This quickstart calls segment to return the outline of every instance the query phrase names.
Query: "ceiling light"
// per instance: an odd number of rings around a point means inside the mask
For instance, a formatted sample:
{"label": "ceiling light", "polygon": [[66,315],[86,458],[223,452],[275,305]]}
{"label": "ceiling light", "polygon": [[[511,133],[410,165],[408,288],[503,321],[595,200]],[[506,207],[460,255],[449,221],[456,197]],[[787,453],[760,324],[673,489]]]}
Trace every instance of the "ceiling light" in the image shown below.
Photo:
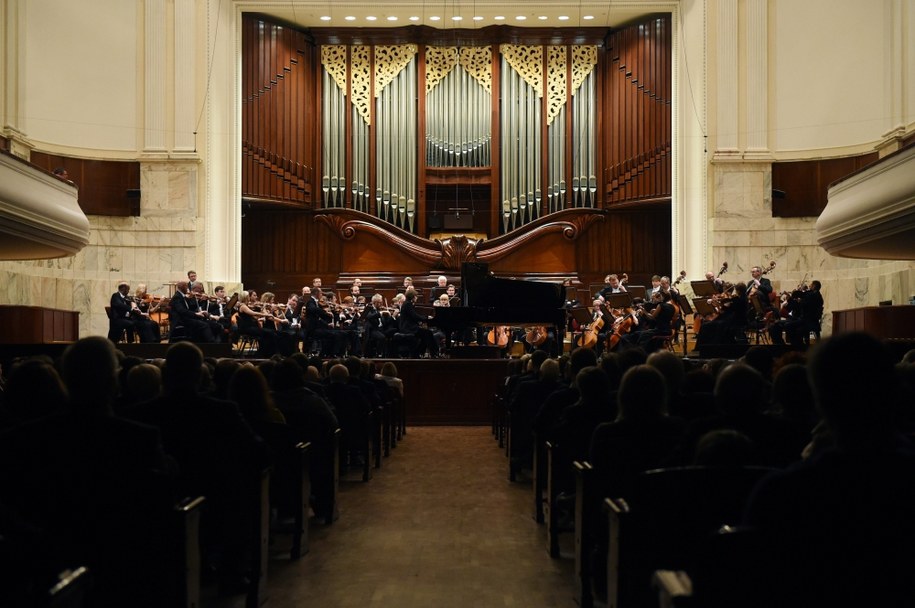
{"label": "ceiling light", "polygon": [[475,21],[481,21],[485,18],[482,16],[474,16],[473,19]]}
{"label": "ceiling light", "polygon": [[502,21],[505,20],[505,17],[501,15],[499,15],[494,17],[494,20],[498,21]]}
{"label": "ceiling light", "polygon": [[591,15],[584,15],[582,18],[582,19],[587,20],[593,20],[595,16]]}
{"label": "ceiling light", "polygon": [[389,16],[388,15],[387,20],[392,22],[398,20],[398,17],[396,16]]}
{"label": "ceiling light", "polygon": [[440,19],[440,17],[438,16],[431,16],[429,17],[430,21],[439,21]]}
{"label": "ceiling light", "polygon": [[420,17],[414,15],[409,17],[409,20],[414,22],[420,20]]}
{"label": "ceiling light", "polygon": [[544,15],[537,16],[539,20],[544,21],[548,19],[548,17]]}
{"label": "ceiling light", "polygon": [[565,15],[561,15],[557,18],[561,21],[565,21],[569,20],[569,16]]}
{"label": "ceiling light", "polygon": [[348,21],[355,21],[357,17],[350,15],[346,16],[345,15],[345,20]]}
{"label": "ceiling light", "polygon": [[369,21],[376,21],[377,19],[377,17],[370,15],[368,16],[366,16],[366,20]]}
{"label": "ceiling light", "polygon": [[452,19],[454,21],[460,21],[464,18],[462,16],[456,15],[457,16],[452,16],[451,20]]}
{"label": "ceiling light", "polygon": [[521,21],[526,20],[527,17],[523,15],[519,15],[515,17],[516,20]]}
{"label": "ceiling light", "polygon": [[331,19],[331,17],[329,16],[321,16],[320,19],[322,21],[330,21]]}

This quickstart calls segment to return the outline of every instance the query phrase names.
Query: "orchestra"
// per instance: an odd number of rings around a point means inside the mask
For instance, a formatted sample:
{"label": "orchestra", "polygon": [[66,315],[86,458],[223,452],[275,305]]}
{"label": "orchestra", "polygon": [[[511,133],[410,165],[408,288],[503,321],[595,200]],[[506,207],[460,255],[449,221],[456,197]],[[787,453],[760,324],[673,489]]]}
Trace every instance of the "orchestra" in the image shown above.
{"label": "orchestra", "polygon": [[[175,282],[172,294],[151,295],[143,282],[131,296],[129,283],[121,281],[109,304],[109,339],[152,343],[185,339],[197,342],[227,342],[234,345],[246,335],[257,348],[257,356],[288,355],[300,351],[330,357],[350,355],[377,357],[394,355],[389,347],[397,333],[415,336],[422,352],[431,358],[449,350],[452,333],[459,344],[497,346],[506,357],[518,341],[526,352],[542,349],[555,354],[582,346],[600,353],[638,347],[650,352],[666,342],[671,349],[690,312],[679,290],[687,272],[681,270],[675,281],[660,273],[650,276],[650,287],[634,287],[630,294],[626,272],[608,273],[587,310],[592,322],[571,321],[572,335],[565,339],[566,326],[475,323],[458,329],[437,327],[435,314],[424,312],[463,306],[457,285],[441,274],[428,282],[431,306],[417,310],[420,289],[410,277],[404,277],[400,286],[366,286],[360,277],[325,289],[321,277],[316,277],[298,293],[290,293],[283,304],[269,291],[259,298],[253,289],[228,297],[224,285],[217,285],[210,296],[194,271],[188,271],[188,280]],[[772,260],[766,265],[751,266],[748,282],[732,284],[722,279],[729,266],[725,261],[718,273],[703,272],[709,295],[693,314],[691,325],[698,349],[704,345],[745,343],[748,328],[759,324],[773,345],[804,346],[810,332],[818,332],[824,308],[820,282],[803,280],[795,289],[778,293],[767,276],[777,265]],[[564,279],[563,288],[572,289],[572,280]],[[341,289],[342,302],[337,301],[335,289]],[[577,304],[572,291],[567,298]]]}

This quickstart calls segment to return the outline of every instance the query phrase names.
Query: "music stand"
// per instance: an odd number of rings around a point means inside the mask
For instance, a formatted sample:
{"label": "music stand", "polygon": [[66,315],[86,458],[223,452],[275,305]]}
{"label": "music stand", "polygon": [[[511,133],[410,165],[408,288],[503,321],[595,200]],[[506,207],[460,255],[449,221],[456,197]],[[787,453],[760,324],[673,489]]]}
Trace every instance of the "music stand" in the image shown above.
{"label": "music stand", "polygon": [[688,299],[683,294],[677,294],[676,299],[681,311],[681,318],[688,314],[694,314],[693,310]]}
{"label": "music stand", "polygon": [[226,309],[232,311],[238,303],[239,297],[236,291],[230,298],[227,303]]}
{"label": "music stand", "polygon": [[716,309],[704,298],[693,298],[692,302],[695,308],[695,314],[706,316],[712,315],[716,313]]}
{"label": "music stand", "polygon": [[719,293],[714,281],[706,280],[700,281],[691,281],[690,284],[694,294],[698,297],[710,297]]}
{"label": "music stand", "polygon": [[608,307],[612,309],[630,308],[632,301],[632,295],[628,292],[620,292],[622,293],[609,294],[605,298]]}
{"label": "music stand", "polygon": [[645,286],[639,285],[633,285],[631,286],[626,286],[627,291],[631,296],[633,298],[642,298],[644,301],[647,297],[647,290]]}
{"label": "music stand", "polygon": [[576,307],[570,309],[569,312],[572,318],[582,327],[592,324],[593,316],[588,307]]}

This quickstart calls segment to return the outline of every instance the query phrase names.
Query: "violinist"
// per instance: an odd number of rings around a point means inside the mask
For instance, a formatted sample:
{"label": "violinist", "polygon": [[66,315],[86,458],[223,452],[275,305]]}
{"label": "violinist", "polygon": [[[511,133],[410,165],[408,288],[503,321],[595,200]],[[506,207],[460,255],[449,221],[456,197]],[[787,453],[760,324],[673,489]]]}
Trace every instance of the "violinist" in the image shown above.
{"label": "violinist", "polygon": [[344,349],[344,336],[332,328],[334,317],[321,303],[323,294],[320,287],[312,287],[311,292],[311,298],[305,303],[306,335],[307,339],[316,338],[321,342],[324,356],[342,356]]}
{"label": "violinist", "polygon": [[[384,317],[382,313],[383,303],[383,298],[379,293],[372,296],[370,305],[366,307],[363,313],[363,320],[365,336],[365,354],[369,356],[377,356],[384,353],[386,341]],[[386,317],[391,318],[388,312]]]}
{"label": "violinist", "polygon": [[338,307],[335,313],[337,318],[337,325],[339,329],[344,335],[344,341],[350,354],[361,355],[361,315],[356,308],[354,299],[351,295],[345,297],[341,306]]}
{"label": "violinist", "polygon": [[[656,274],[651,277],[651,288],[647,290],[646,297],[649,301],[653,295],[662,289],[662,277]],[[668,279],[667,285],[669,288],[669,277]]]}
{"label": "violinist", "polygon": [[148,341],[152,343],[157,343],[161,341],[161,330],[158,321],[152,318],[152,314],[158,312],[162,302],[160,298],[155,299],[148,293],[146,283],[140,283],[135,291],[134,302],[137,308],[131,312],[142,342]]}
{"label": "violinist", "polygon": [[206,310],[201,309],[198,300],[189,290],[187,281],[179,281],[176,286],[176,292],[170,301],[169,319],[172,330],[185,330],[189,338],[195,342],[216,342],[216,337],[213,331],[213,327],[208,319],[209,315]]}
{"label": "violinist", "polygon": [[302,328],[302,321],[300,313],[301,308],[300,299],[295,293],[289,295],[284,312],[284,317],[288,320],[288,324],[282,330],[292,335],[294,340],[293,344],[294,346],[293,351],[298,350],[298,343],[304,340],[304,334]]}
{"label": "violinist", "polygon": [[116,343],[120,340],[122,332],[127,331],[128,341],[133,341],[135,326],[131,313],[132,308],[136,305],[129,298],[130,285],[125,281],[121,281],[117,287],[117,291],[110,297],[109,324],[108,339]]}
{"label": "violinist", "polygon": [[819,330],[824,305],[821,293],[821,282],[813,280],[808,288],[802,284],[799,288],[790,294],[786,306],[789,312],[787,317],[779,320],[770,327],[768,331],[773,344],[785,344],[782,333],[791,345],[798,346],[802,344],[811,331]]}
{"label": "violinist", "polygon": [[265,331],[261,324],[272,325],[268,320],[272,320],[272,315],[264,310],[263,304],[259,302],[256,290],[242,291],[240,296],[237,320],[238,331],[239,335],[252,337],[257,340],[258,345],[257,356],[263,358],[268,358],[277,352],[277,341],[275,331]]}
{"label": "violinist", "polygon": [[276,302],[275,294],[271,292],[264,292],[261,297],[262,311],[270,315],[264,318],[262,328],[265,334],[273,334],[275,346],[274,353],[278,352],[285,356],[291,355],[295,350],[297,343],[295,334],[286,330],[291,322],[285,315],[284,306]]}
{"label": "violinist", "polygon": [[207,309],[211,320],[216,322],[220,326],[223,336],[227,339],[237,332],[237,327],[233,323],[232,318],[234,311],[227,309],[227,300],[224,286],[220,285],[215,287],[214,292],[214,299],[209,301]]}
{"label": "violinist", "polygon": [[638,336],[637,346],[643,348],[648,354],[659,348],[661,343],[657,340],[652,340],[657,336],[671,336],[673,328],[672,324],[675,312],[675,306],[671,303],[672,295],[670,291],[662,289],[652,295],[651,302],[653,306],[644,316],[650,326],[632,336]]}

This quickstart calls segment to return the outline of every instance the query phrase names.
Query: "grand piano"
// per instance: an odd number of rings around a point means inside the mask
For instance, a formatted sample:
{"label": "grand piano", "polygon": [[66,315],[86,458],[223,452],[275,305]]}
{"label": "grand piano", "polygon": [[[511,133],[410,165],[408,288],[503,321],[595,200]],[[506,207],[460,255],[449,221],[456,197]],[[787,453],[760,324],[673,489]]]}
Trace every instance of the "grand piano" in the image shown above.
{"label": "grand piano", "polygon": [[475,325],[540,325],[564,328],[566,321],[566,311],[564,307],[566,299],[565,287],[560,284],[495,277],[489,270],[487,263],[463,262],[461,274],[461,307],[434,307],[429,325],[438,327],[447,333],[458,332]]}

